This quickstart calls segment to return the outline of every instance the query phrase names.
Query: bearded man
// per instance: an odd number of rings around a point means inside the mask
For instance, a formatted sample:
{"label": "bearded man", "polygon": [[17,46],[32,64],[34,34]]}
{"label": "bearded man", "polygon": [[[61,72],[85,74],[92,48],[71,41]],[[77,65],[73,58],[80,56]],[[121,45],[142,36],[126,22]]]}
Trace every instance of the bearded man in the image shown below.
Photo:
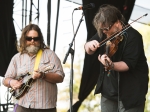
{"label": "bearded man", "polygon": [[[13,56],[6,72],[5,77],[3,81],[4,86],[9,87],[13,91],[13,95],[15,99],[14,104],[15,102],[14,111],[15,112],[27,112],[31,111],[34,112],[55,112],[57,111],[56,107],[57,97],[57,87],[56,83],[60,83],[63,82],[64,76],[65,76],[60,60],[56,54],[45,45],[42,33],[38,25],[33,24],[29,24],[23,29],[18,48],[19,53]],[[28,87],[27,91],[23,91],[27,88]],[[32,83],[30,83],[31,81],[30,80],[32,79]]]}

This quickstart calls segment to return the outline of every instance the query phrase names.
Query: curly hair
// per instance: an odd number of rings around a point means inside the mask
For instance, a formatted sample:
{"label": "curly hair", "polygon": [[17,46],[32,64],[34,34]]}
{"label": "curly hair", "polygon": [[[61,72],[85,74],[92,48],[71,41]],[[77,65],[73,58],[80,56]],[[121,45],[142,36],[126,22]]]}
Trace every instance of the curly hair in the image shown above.
{"label": "curly hair", "polygon": [[118,21],[124,22],[125,20],[125,19],[119,10],[115,7],[111,5],[105,4],[101,6],[100,6],[99,10],[95,16],[93,20],[93,24],[97,31],[99,36],[101,37],[103,33],[102,34],[101,26],[108,26],[113,24],[117,21],[120,20]]}
{"label": "curly hair", "polygon": [[45,50],[43,49],[47,49],[49,48],[45,45],[43,37],[41,30],[38,25],[32,24],[27,25],[24,29],[23,29],[20,40],[19,41],[19,45],[17,45],[18,51],[22,53],[26,52],[26,48],[25,50],[26,46],[26,36],[29,31],[34,30],[38,32],[38,36],[40,37],[40,49]]}

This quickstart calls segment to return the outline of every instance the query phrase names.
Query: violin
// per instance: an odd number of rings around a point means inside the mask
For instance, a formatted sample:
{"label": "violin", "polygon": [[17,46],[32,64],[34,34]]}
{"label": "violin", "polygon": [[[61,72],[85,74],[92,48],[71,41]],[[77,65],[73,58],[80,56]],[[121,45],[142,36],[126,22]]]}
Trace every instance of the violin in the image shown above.
{"label": "violin", "polygon": [[[124,31],[125,31],[132,26],[131,25],[131,24],[145,16],[149,15],[148,14],[144,14],[144,15],[135,20],[131,23],[127,25],[120,30],[116,32],[109,37],[105,39],[99,43],[100,45],[100,47],[106,44],[106,54],[109,58],[113,56],[116,52],[118,49],[118,45],[123,39],[123,35]],[[106,72],[110,67],[112,65],[109,65],[107,60],[105,60],[106,64]]]}

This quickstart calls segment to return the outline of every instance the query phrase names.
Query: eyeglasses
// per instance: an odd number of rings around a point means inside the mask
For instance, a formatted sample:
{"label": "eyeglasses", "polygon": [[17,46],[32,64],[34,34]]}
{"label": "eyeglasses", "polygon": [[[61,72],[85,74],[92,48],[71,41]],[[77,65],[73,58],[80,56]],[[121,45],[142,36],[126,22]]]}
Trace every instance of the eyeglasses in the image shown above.
{"label": "eyeglasses", "polygon": [[40,39],[40,37],[30,37],[26,36],[26,40],[29,41],[31,41],[33,39],[35,41],[39,41]]}
{"label": "eyeglasses", "polygon": [[105,29],[105,31],[109,31],[113,25],[109,25],[108,27],[100,28],[103,32]]}

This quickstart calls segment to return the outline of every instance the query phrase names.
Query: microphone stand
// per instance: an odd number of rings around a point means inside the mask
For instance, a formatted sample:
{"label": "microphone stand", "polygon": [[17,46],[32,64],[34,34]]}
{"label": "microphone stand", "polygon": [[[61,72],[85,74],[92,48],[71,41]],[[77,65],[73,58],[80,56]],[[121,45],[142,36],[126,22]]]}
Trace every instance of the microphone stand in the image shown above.
{"label": "microphone stand", "polygon": [[73,38],[70,44],[69,43],[69,47],[63,62],[63,64],[65,64],[68,56],[70,52],[71,54],[71,65],[70,78],[70,112],[73,112],[72,102],[73,94],[73,64],[74,54],[74,50],[71,48],[75,39],[77,33],[81,23],[83,21],[83,17],[84,15],[82,12],[82,16],[80,20],[77,28]]}

